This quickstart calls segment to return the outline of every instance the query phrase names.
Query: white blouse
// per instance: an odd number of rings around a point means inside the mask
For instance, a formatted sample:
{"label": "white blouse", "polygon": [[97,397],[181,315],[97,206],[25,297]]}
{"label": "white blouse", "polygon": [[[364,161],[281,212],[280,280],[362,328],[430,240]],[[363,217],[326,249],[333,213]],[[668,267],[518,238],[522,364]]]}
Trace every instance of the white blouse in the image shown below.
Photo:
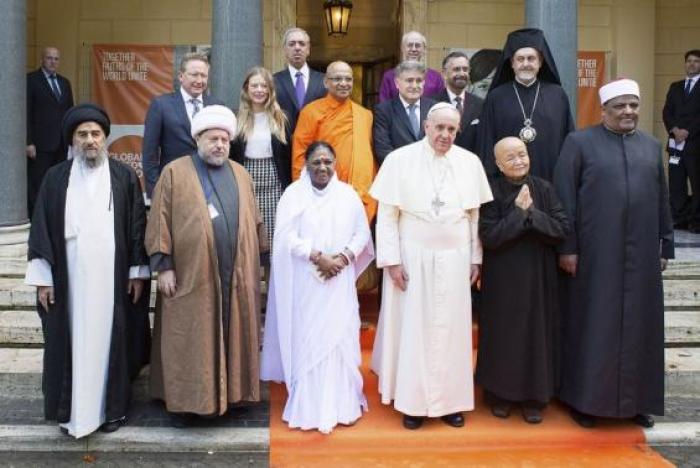
{"label": "white blouse", "polygon": [[255,113],[253,131],[247,140],[245,151],[245,157],[252,159],[262,159],[272,157],[271,132],[267,118],[266,113]]}

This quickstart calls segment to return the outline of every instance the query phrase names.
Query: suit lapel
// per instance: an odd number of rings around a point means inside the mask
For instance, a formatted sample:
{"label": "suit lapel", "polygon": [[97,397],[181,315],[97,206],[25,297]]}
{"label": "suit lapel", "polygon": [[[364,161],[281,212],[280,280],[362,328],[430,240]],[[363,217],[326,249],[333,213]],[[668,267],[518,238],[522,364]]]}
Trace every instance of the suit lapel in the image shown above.
{"label": "suit lapel", "polygon": [[422,97],[420,101],[420,119],[419,123],[420,127],[420,132],[419,136],[421,140],[425,136],[424,123],[427,118],[427,115],[430,109],[430,106],[426,98]]}
{"label": "suit lapel", "polygon": [[37,77],[41,83],[41,85],[51,98],[53,98],[58,104],[59,100],[54,93],[48,81],[48,80],[44,74],[42,69],[40,68],[37,73]]}
{"label": "suit lapel", "polygon": [[179,90],[171,94],[173,101],[173,105],[180,120],[182,124],[186,129],[188,136],[191,132],[191,124],[187,112],[184,101],[181,94]]}
{"label": "suit lapel", "polygon": [[402,101],[398,98],[392,100],[392,111],[395,117],[403,124],[408,135],[415,139],[415,137],[410,121],[408,117],[407,112],[403,105]]}
{"label": "suit lapel", "polygon": [[[282,86],[283,90],[287,93],[289,99],[294,105],[295,109],[299,110],[298,101],[297,103],[295,88],[288,68],[283,69],[282,82]],[[308,89],[310,89],[311,84],[309,81],[309,86],[307,89],[307,96],[308,94]]]}
{"label": "suit lapel", "polygon": [[320,74],[317,73],[310,69],[309,79],[309,83],[307,87],[305,98],[305,104],[311,101],[311,100],[316,94],[316,89],[323,89],[323,81]]}

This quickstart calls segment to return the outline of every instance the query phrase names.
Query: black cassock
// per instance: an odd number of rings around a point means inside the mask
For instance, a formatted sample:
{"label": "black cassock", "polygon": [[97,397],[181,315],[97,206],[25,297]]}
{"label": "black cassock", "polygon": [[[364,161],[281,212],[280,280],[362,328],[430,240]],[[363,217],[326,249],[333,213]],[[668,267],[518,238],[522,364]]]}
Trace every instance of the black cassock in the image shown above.
{"label": "black cassock", "polygon": [[660,257],[674,258],[673,233],[660,143],[641,131],[622,136],[599,125],[569,135],[563,147],[555,173],[554,183],[572,223],[572,232],[560,249],[561,254],[578,254],[577,277],[566,279],[563,310],[563,371],[560,398],[583,413],[605,417],[631,417],[637,414],[664,414],[664,313]]}
{"label": "black cassock", "polygon": [[[514,82],[527,116],[530,116],[534,105],[535,109],[532,118],[532,126],[538,131],[534,142],[526,143],[530,159],[530,174],[551,181],[558,156],[565,138],[575,127],[566,95],[560,85],[538,79],[533,85],[526,87],[515,81],[508,81],[489,92],[483,108],[477,141],[477,153],[481,158],[488,176],[493,177],[499,174],[494,158],[493,147],[501,139],[508,136],[518,137],[523,125],[523,115],[513,87]],[[535,106],[535,96],[537,92],[537,83],[541,84],[539,95]]]}
{"label": "black cassock", "polygon": [[[114,310],[107,383],[105,416],[107,421],[118,419],[126,415],[130,395],[131,381],[148,361],[150,346],[150,328],[148,314],[151,281],[147,281],[140,301],[134,305],[126,291],[130,266],[148,265],[148,258],[144,249],[145,209],[140,185],[135,172],[123,163],[109,159],[114,214],[115,258]],[[51,168],[47,173],[39,192],[30,229],[28,259],[43,258],[51,264],[55,294],[55,303],[47,313],[37,301],[37,309],[41,319],[45,343],[42,386],[44,397],[46,419],[64,423],[69,421],[71,415],[72,355],[69,312],[67,307],[68,293],[68,275],[65,242],[65,215],[66,197],[72,161],[67,161]]]}
{"label": "black cassock", "polygon": [[479,349],[475,381],[485,389],[505,400],[547,402],[555,393],[557,381],[557,347],[559,315],[556,245],[565,239],[569,228],[567,217],[552,184],[531,175],[526,181],[533,201],[532,207],[526,211],[515,206],[514,201],[522,187],[501,177],[490,181],[494,200],[480,208],[479,233],[483,245],[482,302],[479,323]]}

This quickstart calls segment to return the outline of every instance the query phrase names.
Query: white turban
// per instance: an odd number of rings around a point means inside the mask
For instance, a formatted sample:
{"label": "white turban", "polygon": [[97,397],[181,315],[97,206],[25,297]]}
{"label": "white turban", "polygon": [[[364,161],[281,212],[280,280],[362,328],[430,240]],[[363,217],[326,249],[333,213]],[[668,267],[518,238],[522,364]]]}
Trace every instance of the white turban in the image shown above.
{"label": "white turban", "polygon": [[599,94],[601,105],[614,98],[625,95],[633,95],[639,98],[640,94],[639,87],[636,81],[629,79],[620,79],[613,81],[606,84],[599,89]]}
{"label": "white turban", "polygon": [[237,122],[234,113],[227,107],[220,105],[212,105],[203,107],[192,119],[191,128],[191,134],[193,138],[205,131],[211,129],[219,129],[227,131],[231,140],[234,139],[237,133]]}

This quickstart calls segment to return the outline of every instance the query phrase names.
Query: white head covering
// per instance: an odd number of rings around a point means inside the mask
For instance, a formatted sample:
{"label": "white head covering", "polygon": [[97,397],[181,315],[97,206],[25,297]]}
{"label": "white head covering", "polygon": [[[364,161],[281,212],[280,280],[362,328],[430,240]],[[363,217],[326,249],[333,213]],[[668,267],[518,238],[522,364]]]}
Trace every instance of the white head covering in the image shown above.
{"label": "white head covering", "polygon": [[426,119],[428,119],[436,112],[445,109],[449,109],[459,115],[458,112],[452,104],[445,102],[439,102],[435,104],[429,109],[429,110],[427,114]]}
{"label": "white head covering", "polygon": [[237,133],[237,122],[234,113],[227,107],[220,105],[212,105],[203,107],[193,118],[191,125],[191,135],[194,138],[205,130],[214,129],[220,129],[228,132],[231,140],[234,139]]}
{"label": "white head covering", "polygon": [[639,98],[640,96],[639,86],[636,81],[629,79],[620,79],[613,81],[606,84],[599,89],[599,94],[601,105],[614,98],[625,95],[633,95]]}

